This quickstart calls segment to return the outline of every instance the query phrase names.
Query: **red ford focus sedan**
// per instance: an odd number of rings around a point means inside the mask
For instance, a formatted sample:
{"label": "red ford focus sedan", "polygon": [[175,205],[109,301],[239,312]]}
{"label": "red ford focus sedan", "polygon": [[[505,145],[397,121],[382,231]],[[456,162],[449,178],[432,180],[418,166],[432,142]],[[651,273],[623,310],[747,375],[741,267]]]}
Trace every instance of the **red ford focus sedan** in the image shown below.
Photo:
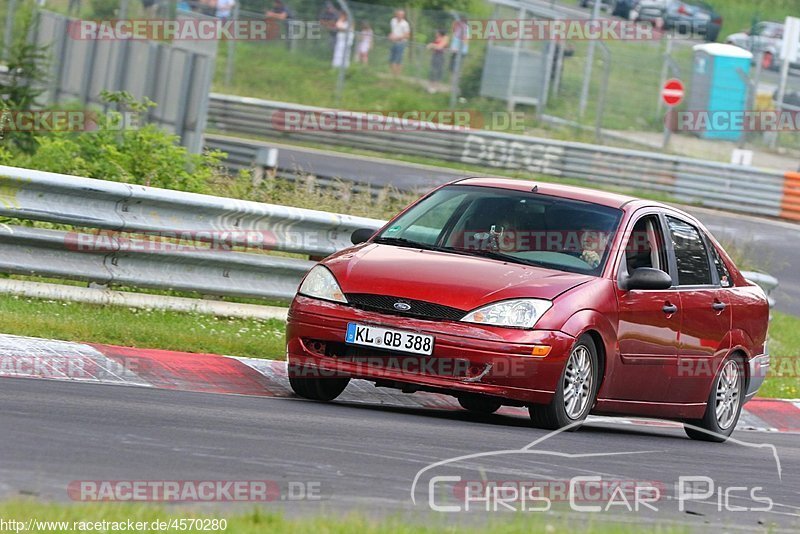
{"label": "red ford focus sedan", "polygon": [[528,407],[535,427],[575,429],[589,414],[646,416],[683,421],[689,437],[722,442],[733,431],[744,403],[755,395],[770,364],[766,341],[769,311],[762,289],[744,279],[726,252],[696,219],[668,205],[586,189],[506,179],[468,178],[439,187],[404,210],[377,232],[358,229],[353,235],[354,246],[324,259],[307,274],[289,310],[287,345],[291,387],[301,397],[327,401],[336,398],[354,377],[407,392],[430,391],[454,395],[466,410],[487,414],[504,405]]}

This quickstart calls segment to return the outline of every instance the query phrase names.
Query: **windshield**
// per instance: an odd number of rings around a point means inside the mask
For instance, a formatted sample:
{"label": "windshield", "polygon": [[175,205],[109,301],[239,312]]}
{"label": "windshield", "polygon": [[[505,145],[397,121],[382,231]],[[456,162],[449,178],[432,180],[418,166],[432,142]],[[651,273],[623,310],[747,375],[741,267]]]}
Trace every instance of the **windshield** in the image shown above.
{"label": "windshield", "polygon": [[483,256],[504,261],[535,265],[565,271],[599,275],[607,259],[609,246],[621,218],[620,210],[591,203],[559,198],[530,192],[521,192],[495,188],[453,185],[438,190],[393,221],[374,241],[394,245],[425,248],[453,253]]}

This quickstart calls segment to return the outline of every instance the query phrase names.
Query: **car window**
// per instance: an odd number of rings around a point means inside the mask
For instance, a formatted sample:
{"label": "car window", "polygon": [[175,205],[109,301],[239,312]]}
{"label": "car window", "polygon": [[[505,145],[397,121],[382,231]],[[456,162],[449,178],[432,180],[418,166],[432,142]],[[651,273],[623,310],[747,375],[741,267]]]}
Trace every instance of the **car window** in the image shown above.
{"label": "car window", "polygon": [[409,211],[410,216],[406,226],[402,230],[394,224],[383,234],[387,236],[401,236],[406,239],[434,246],[447,222],[465,199],[467,193],[456,191],[443,192],[440,196],[440,202],[434,203],[425,203],[423,209],[413,210],[413,214]]}
{"label": "car window", "polygon": [[610,244],[621,218],[621,210],[592,203],[528,192],[476,186],[452,185],[437,191],[394,220],[376,239],[380,243],[411,246],[416,243],[433,246],[442,251],[488,257],[572,272],[599,275],[609,255]]}
{"label": "car window", "polygon": [[665,245],[658,215],[649,215],[641,218],[634,225],[625,247],[626,266],[629,273],[638,268],[645,267],[659,269],[669,273]]}
{"label": "car window", "polygon": [[671,217],[667,217],[670,234],[675,253],[678,275],[678,285],[708,285],[712,284],[711,268],[707,249],[698,229],[684,221]]}
{"label": "car window", "polygon": [[711,245],[712,258],[714,265],[718,275],[719,283],[721,287],[731,287],[732,284],[730,274],[727,267],[720,257],[719,253],[715,247]]}

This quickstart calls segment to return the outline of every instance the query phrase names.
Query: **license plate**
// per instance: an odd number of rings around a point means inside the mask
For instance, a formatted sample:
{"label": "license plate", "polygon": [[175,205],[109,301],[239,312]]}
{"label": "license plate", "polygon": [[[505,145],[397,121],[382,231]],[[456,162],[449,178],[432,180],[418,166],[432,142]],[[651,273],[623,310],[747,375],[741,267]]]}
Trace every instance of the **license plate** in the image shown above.
{"label": "license plate", "polygon": [[432,355],[434,343],[434,336],[430,335],[353,323],[348,323],[345,341],[350,344],[428,355]]}

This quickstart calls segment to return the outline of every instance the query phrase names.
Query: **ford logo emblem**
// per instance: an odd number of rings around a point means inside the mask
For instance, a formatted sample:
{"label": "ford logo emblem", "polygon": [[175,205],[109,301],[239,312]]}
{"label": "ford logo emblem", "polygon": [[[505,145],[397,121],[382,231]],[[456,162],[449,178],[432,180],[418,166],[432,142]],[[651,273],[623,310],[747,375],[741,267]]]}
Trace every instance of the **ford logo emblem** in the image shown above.
{"label": "ford logo emblem", "polygon": [[407,311],[411,309],[411,305],[405,302],[400,301],[393,303],[393,306],[396,310],[401,311]]}

